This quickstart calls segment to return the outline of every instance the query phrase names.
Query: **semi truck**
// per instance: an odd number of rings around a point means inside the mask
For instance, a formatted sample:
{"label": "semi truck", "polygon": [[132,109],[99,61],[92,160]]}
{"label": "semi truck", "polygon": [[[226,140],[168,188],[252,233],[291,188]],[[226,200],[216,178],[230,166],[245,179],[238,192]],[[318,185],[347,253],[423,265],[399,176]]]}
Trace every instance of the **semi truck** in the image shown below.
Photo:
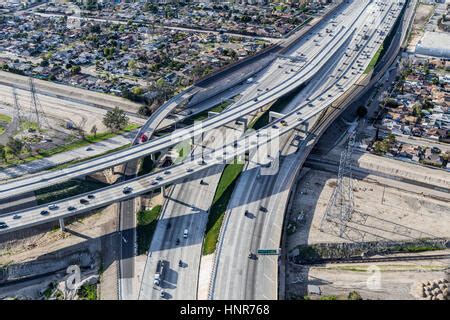
{"label": "semi truck", "polygon": [[161,283],[164,277],[164,273],[166,268],[166,264],[164,260],[159,260],[157,264],[156,271],[154,277],[154,284],[159,286]]}

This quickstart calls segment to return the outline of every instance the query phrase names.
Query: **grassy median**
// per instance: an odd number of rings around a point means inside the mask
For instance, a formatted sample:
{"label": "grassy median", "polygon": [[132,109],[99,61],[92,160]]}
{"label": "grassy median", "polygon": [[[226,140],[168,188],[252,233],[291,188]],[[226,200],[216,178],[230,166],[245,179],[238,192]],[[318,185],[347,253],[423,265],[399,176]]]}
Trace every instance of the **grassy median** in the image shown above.
{"label": "grassy median", "polygon": [[368,66],[364,72],[364,74],[368,74],[374,69],[378,62],[381,57],[381,53],[383,52],[384,48],[383,44],[376,53],[370,62]]}
{"label": "grassy median", "polygon": [[146,253],[148,251],[157,223],[162,207],[161,205],[157,205],[149,210],[143,210],[138,212],[137,217],[137,237],[138,251],[138,255]]}
{"label": "grassy median", "polygon": [[234,163],[226,166],[223,172],[217,188],[211,208],[209,213],[203,247],[203,255],[207,255],[212,253],[215,251],[221,227],[227,207],[235,186],[237,180],[245,164],[238,164]]}

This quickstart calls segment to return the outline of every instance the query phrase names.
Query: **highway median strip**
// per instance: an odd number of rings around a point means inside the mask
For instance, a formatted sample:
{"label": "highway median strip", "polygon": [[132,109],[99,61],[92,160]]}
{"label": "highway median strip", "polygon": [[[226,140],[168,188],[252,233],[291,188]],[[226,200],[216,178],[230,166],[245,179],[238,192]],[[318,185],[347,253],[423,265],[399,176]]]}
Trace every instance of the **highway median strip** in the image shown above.
{"label": "highway median strip", "polygon": [[138,255],[144,254],[148,252],[151,241],[162,209],[162,205],[157,205],[149,210],[142,210],[137,213],[137,245]]}
{"label": "highway median strip", "polygon": [[233,163],[226,166],[220,179],[214,198],[213,203],[210,209],[208,218],[203,247],[203,255],[207,255],[213,253],[216,249],[218,239],[225,212],[232,195],[237,179],[241,173],[244,166],[244,164],[237,163]]}

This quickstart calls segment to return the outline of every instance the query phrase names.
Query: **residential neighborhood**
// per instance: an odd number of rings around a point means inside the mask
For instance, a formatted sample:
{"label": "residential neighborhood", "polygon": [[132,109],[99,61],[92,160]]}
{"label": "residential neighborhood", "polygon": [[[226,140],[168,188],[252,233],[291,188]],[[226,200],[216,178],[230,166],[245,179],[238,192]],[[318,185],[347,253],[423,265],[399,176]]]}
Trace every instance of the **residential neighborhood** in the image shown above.
{"label": "residential neighborhood", "polygon": [[0,18],[0,69],[25,75],[71,85],[94,91],[115,94],[135,101],[159,104],[175,93],[197,81],[215,70],[261,50],[270,44],[264,40],[229,36],[222,34],[152,28],[136,23],[113,23],[84,21],[76,28],[71,28],[71,23],[64,17],[57,16],[45,17],[32,14],[25,14],[11,19],[5,15]]}

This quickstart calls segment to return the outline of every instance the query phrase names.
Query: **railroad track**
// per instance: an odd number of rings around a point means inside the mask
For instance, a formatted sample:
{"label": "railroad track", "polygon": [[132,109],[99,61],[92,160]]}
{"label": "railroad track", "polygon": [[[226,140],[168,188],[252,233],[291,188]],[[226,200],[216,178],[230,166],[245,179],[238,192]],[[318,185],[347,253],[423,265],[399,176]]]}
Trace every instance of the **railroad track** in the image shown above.
{"label": "railroad track", "polygon": [[429,260],[435,260],[450,259],[450,254],[441,254],[437,255],[425,255],[403,256],[389,257],[367,258],[361,258],[357,257],[353,258],[335,259],[324,259],[312,262],[308,262],[294,263],[300,265],[311,265],[334,264],[338,264],[359,263],[363,263],[386,262],[410,261]]}

